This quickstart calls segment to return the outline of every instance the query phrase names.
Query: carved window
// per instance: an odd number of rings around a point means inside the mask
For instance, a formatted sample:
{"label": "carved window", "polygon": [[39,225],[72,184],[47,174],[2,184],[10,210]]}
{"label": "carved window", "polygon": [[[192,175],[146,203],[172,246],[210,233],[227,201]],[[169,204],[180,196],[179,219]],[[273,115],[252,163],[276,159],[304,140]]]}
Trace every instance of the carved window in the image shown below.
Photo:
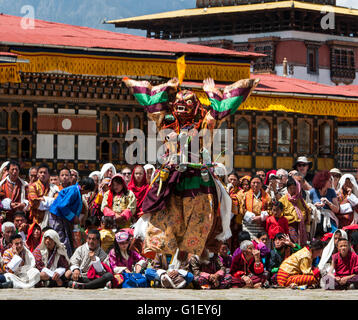
{"label": "carved window", "polygon": [[30,141],[26,138],[24,138],[21,142],[21,158],[24,159],[30,159]]}
{"label": "carved window", "polygon": [[17,111],[12,111],[10,119],[11,129],[15,129],[18,130],[19,128],[19,115]]}
{"label": "carved window", "polygon": [[120,119],[116,114],[112,119],[112,132],[115,133],[119,133],[120,131]]}
{"label": "carved window", "polygon": [[331,75],[332,81],[337,83],[341,82],[349,84],[354,80],[356,76],[355,63],[354,50],[352,49],[336,47],[331,47]]}
{"label": "carved window", "polygon": [[312,46],[308,46],[307,49],[307,72],[311,74],[317,74],[319,71],[319,66],[318,51],[318,47]]}
{"label": "carved window", "polygon": [[31,116],[29,112],[28,111],[24,111],[22,114],[22,131],[30,131],[31,129]]}
{"label": "carved window", "polygon": [[297,140],[297,146],[298,150],[297,150],[299,154],[310,154],[311,152],[311,126],[308,122],[304,120],[300,120],[299,122],[298,120]]}
{"label": "carved window", "polygon": [[112,160],[118,160],[116,161],[120,160],[120,148],[119,143],[115,141],[115,142],[112,143]]}
{"label": "carved window", "polygon": [[250,135],[249,128],[249,123],[246,119],[242,118],[241,118],[237,121],[236,126],[236,132],[237,150],[240,151],[249,151],[249,139]]}
{"label": "carved window", "polygon": [[7,158],[8,156],[8,143],[6,138],[4,137],[0,139],[0,153],[2,157]]}
{"label": "carved window", "polygon": [[122,133],[126,134],[125,133],[130,129],[130,120],[128,116],[129,115],[125,115],[123,119],[122,120],[122,129],[121,127]]}
{"label": "carved window", "polygon": [[104,160],[108,161],[110,160],[109,157],[109,143],[105,140],[104,140],[101,145],[101,160],[104,161]]}
{"label": "carved window", "polygon": [[19,154],[19,144],[17,139],[15,138],[13,138],[10,142],[10,157],[17,158]]}
{"label": "carved window", "polygon": [[5,110],[1,110],[0,115],[0,128],[3,129],[7,129],[8,125],[7,126],[8,122],[8,114]]}
{"label": "carved window", "polygon": [[258,123],[257,130],[257,151],[260,152],[270,152],[270,140],[271,134],[270,129],[270,125],[267,121],[263,119]]}
{"label": "carved window", "polygon": [[108,133],[109,131],[109,118],[105,113],[102,117],[102,132],[104,133]]}
{"label": "carved window", "polygon": [[283,153],[290,153],[291,139],[291,127],[290,123],[286,120],[282,120],[278,125],[278,143],[277,148],[278,152]]}
{"label": "carved window", "polygon": [[331,152],[331,127],[329,123],[325,122],[319,126],[319,153],[322,154],[330,154]]}
{"label": "carved window", "polygon": [[139,117],[137,116],[136,116],[133,121],[134,128],[139,129],[141,129],[141,122]]}
{"label": "carved window", "polygon": [[265,72],[275,71],[275,48],[274,43],[269,43],[265,44],[256,44],[254,49],[256,53],[261,53],[266,55],[266,57],[259,58],[255,61],[253,69],[254,69],[254,72],[260,72],[267,71]]}

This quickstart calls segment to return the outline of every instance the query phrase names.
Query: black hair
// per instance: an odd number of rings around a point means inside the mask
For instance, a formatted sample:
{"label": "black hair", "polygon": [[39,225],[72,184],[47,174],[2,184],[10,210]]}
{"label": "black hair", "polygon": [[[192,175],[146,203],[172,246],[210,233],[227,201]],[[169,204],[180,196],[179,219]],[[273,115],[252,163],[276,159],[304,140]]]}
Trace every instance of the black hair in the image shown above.
{"label": "black hair", "polygon": [[309,246],[312,251],[316,250],[320,250],[324,248],[324,243],[320,240],[319,239],[312,241],[312,242]]}
{"label": "black hair", "polygon": [[14,160],[10,160],[6,167],[5,167],[8,172],[9,170],[11,165],[13,166],[17,166],[20,172],[20,166],[19,162],[18,162]]}
{"label": "black hair", "polygon": [[96,236],[96,239],[99,240],[101,239],[100,234],[100,232],[99,231],[95,229],[92,229],[88,231],[88,235],[93,234],[97,235]]}
{"label": "black hair", "polygon": [[10,243],[14,242],[13,241],[13,240],[18,239],[22,239],[22,236],[19,234],[13,234],[10,238]]}
{"label": "black hair", "polygon": [[22,211],[17,211],[15,212],[13,217],[15,218],[19,216],[20,216],[26,219],[26,216],[24,212]]}
{"label": "black hair", "polygon": [[251,240],[251,236],[250,236],[249,232],[245,231],[240,231],[238,234],[238,242],[240,243],[245,240]]}
{"label": "black hair", "polygon": [[278,207],[282,212],[284,208],[284,207],[283,203],[279,201],[273,201],[273,207]]}
{"label": "black hair", "polygon": [[339,238],[337,242],[337,247],[338,245],[338,243],[341,241],[347,241],[349,244],[349,240],[345,238]]}
{"label": "black hair", "polygon": [[267,232],[263,231],[262,232],[258,232],[257,234],[257,238],[259,238],[265,235],[267,235]]}
{"label": "black hair", "polygon": [[48,164],[46,163],[41,163],[38,167],[38,171],[42,168],[46,168],[49,173],[50,171],[50,169]]}
{"label": "black hair", "polygon": [[80,186],[85,190],[90,191],[94,191],[95,189],[95,183],[93,179],[88,177],[86,177],[82,179],[79,183]]}
{"label": "black hair", "polygon": [[[114,249],[116,258],[119,258],[120,262],[124,263],[123,259],[123,256],[122,256],[118,242],[115,239],[114,242]],[[129,243],[128,247],[127,248],[127,254],[130,255],[130,246],[131,246]],[[131,239],[130,235],[129,234],[127,242],[128,241],[130,243]]]}
{"label": "black hair", "polygon": [[114,226],[114,219],[112,217],[108,216],[103,216],[101,219],[101,221],[104,225],[104,229],[112,229]]}
{"label": "black hair", "polygon": [[60,175],[56,172],[58,171],[52,170],[54,171],[51,171],[50,175],[51,177],[55,176],[59,176]]}
{"label": "black hair", "polygon": [[44,233],[48,230],[55,230],[49,226],[47,226],[42,229],[42,233]]}
{"label": "black hair", "polygon": [[71,172],[69,168],[67,167],[62,167],[59,172],[59,173],[64,170],[67,170],[70,174],[71,176]]}
{"label": "black hair", "polygon": [[118,176],[112,179],[111,183],[114,182],[121,184],[123,186],[122,191],[124,195],[124,196],[128,196],[129,194],[129,190],[125,182],[126,181],[124,181]]}
{"label": "black hair", "polygon": [[274,238],[274,240],[283,238],[285,234],[283,233],[277,233]]}
{"label": "black hair", "polygon": [[287,188],[292,185],[295,185],[296,187],[296,183],[297,184],[295,179],[293,177],[289,176],[287,181],[286,186]]}
{"label": "black hair", "polygon": [[233,175],[239,180],[239,175],[234,171],[233,171],[226,176],[230,177],[228,176]]}
{"label": "black hair", "polygon": [[88,217],[85,221],[85,227],[87,228],[92,225],[96,225],[94,226],[99,227],[100,225],[100,219],[96,216],[92,216]]}
{"label": "black hair", "polygon": [[256,178],[260,180],[263,185],[264,182],[260,176],[259,175],[255,175],[251,178],[250,182],[254,179]]}

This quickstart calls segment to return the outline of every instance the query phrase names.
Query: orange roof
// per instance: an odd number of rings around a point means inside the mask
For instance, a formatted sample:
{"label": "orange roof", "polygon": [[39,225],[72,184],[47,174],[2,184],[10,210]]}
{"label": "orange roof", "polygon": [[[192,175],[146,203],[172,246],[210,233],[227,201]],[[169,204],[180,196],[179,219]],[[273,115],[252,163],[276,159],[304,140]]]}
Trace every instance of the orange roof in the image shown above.
{"label": "orange roof", "polygon": [[0,44],[7,44],[20,46],[29,45],[48,47],[53,46],[67,46],[74,49],[93,48],[133,51],[140,51],[162,53],[188,53],[229,56],[237,58],[251,58],[260,57],[260,54],[249,52],[239,52],[218,48],[154,39],[138,36],[85,27],[71,25],[51,22],[35,19],[35,25],[34,29],[25,29],[21,27],[21,23],[22,17],[0,14]]}
{"label": "orange roof", "polygon": [[[358,86],[338,86],[326,85],[315,82],[294,78],[280,76],[269,74],[251,74],[250,77],[260,79],[260,82],[253,92],[260,93],[286,94],[309,95],[332,96],[338,96],[354,98],[358,98]],[[202,83],[196,82],[184,81],[183,86],[198,88],[202,88]],[[222,88],[227,85],[217,83],[217,87]],[[352,87],[350,89],[346,87]]]}
{"label": "orange roof", "polygon": [[266,92],[273,92],[290,93],[305,94],[324,95],[335,96],[358,97],[358,90],[351,90],[346,87],[350,86],[338,86],[326,85],[311,81],[304,80],[300,79],[267,74],[252,74],[250,78],[260,78],[260,82],[255,91]]}

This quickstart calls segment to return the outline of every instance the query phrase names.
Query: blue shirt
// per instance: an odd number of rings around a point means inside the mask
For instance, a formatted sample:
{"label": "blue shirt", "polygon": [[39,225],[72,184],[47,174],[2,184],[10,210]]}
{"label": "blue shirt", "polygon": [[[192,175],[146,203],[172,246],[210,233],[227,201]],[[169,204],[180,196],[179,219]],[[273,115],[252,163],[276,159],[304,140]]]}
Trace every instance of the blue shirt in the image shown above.
{"label": "blue shirt", "polygon": [[75,216],[79,216],[81,212],[82,208],[82,196],[80,192],[80,188],[77,183],[76,185],[70,186],[61,190],[49,209],[50,212],[55,215],[63,218],[71,222]]}
{"label": "blue shirt", "polygon": [[[333,199],[333,198],[337,198],[337,195],[334,189],[330,188],[329,187],[325,196],[320,195],[319,190],[313,188],[309,190],[310,199],[312,200],[313,204],[318,203],[316,202],[321,202],[321,198],[327,198],[331,203]],[[330,207],[326,204],[324,207],[324,209],[326,209],[330,210]]]}

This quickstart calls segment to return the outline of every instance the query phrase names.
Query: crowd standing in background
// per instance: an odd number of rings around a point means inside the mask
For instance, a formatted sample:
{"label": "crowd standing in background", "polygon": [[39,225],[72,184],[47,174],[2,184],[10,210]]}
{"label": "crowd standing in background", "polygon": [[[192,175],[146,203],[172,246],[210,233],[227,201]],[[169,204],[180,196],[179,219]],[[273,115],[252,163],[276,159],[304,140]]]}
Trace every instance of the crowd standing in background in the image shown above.
{"label": "crowd standing in background", "polygon": [[218,252],[211,252],[206,247],[201,255],[189,254],[185,261],[169,254],[158,253],[153,257],[146,257],[142,250],[144,240],[136,237],[134,228],[139,218],[144,215],[142,204],[158,171],[154,165],[127,167],[118,172],[113,164],[107,163],[87,177],[81,177],[75,169],[62,168],[59,172],[52,172],[46,163],[30,168],[26,177],[20,177],[20,164],[12,160],[4,162],[0,168],[0,232],[0,288],[65,287],[77,289],[153,287],[184,289],[272,288],[320,288],[337,290],[358,288],[358,186],[354,174],[342,173],[338,168],[312,173],[312,163],[305,157],[299,157],[290,172],[283,169],[265,171],[259,169],[255,175],[241,175],[236,172],[218,174],[220,181],[232,200],[231,238],[222,243]]}

